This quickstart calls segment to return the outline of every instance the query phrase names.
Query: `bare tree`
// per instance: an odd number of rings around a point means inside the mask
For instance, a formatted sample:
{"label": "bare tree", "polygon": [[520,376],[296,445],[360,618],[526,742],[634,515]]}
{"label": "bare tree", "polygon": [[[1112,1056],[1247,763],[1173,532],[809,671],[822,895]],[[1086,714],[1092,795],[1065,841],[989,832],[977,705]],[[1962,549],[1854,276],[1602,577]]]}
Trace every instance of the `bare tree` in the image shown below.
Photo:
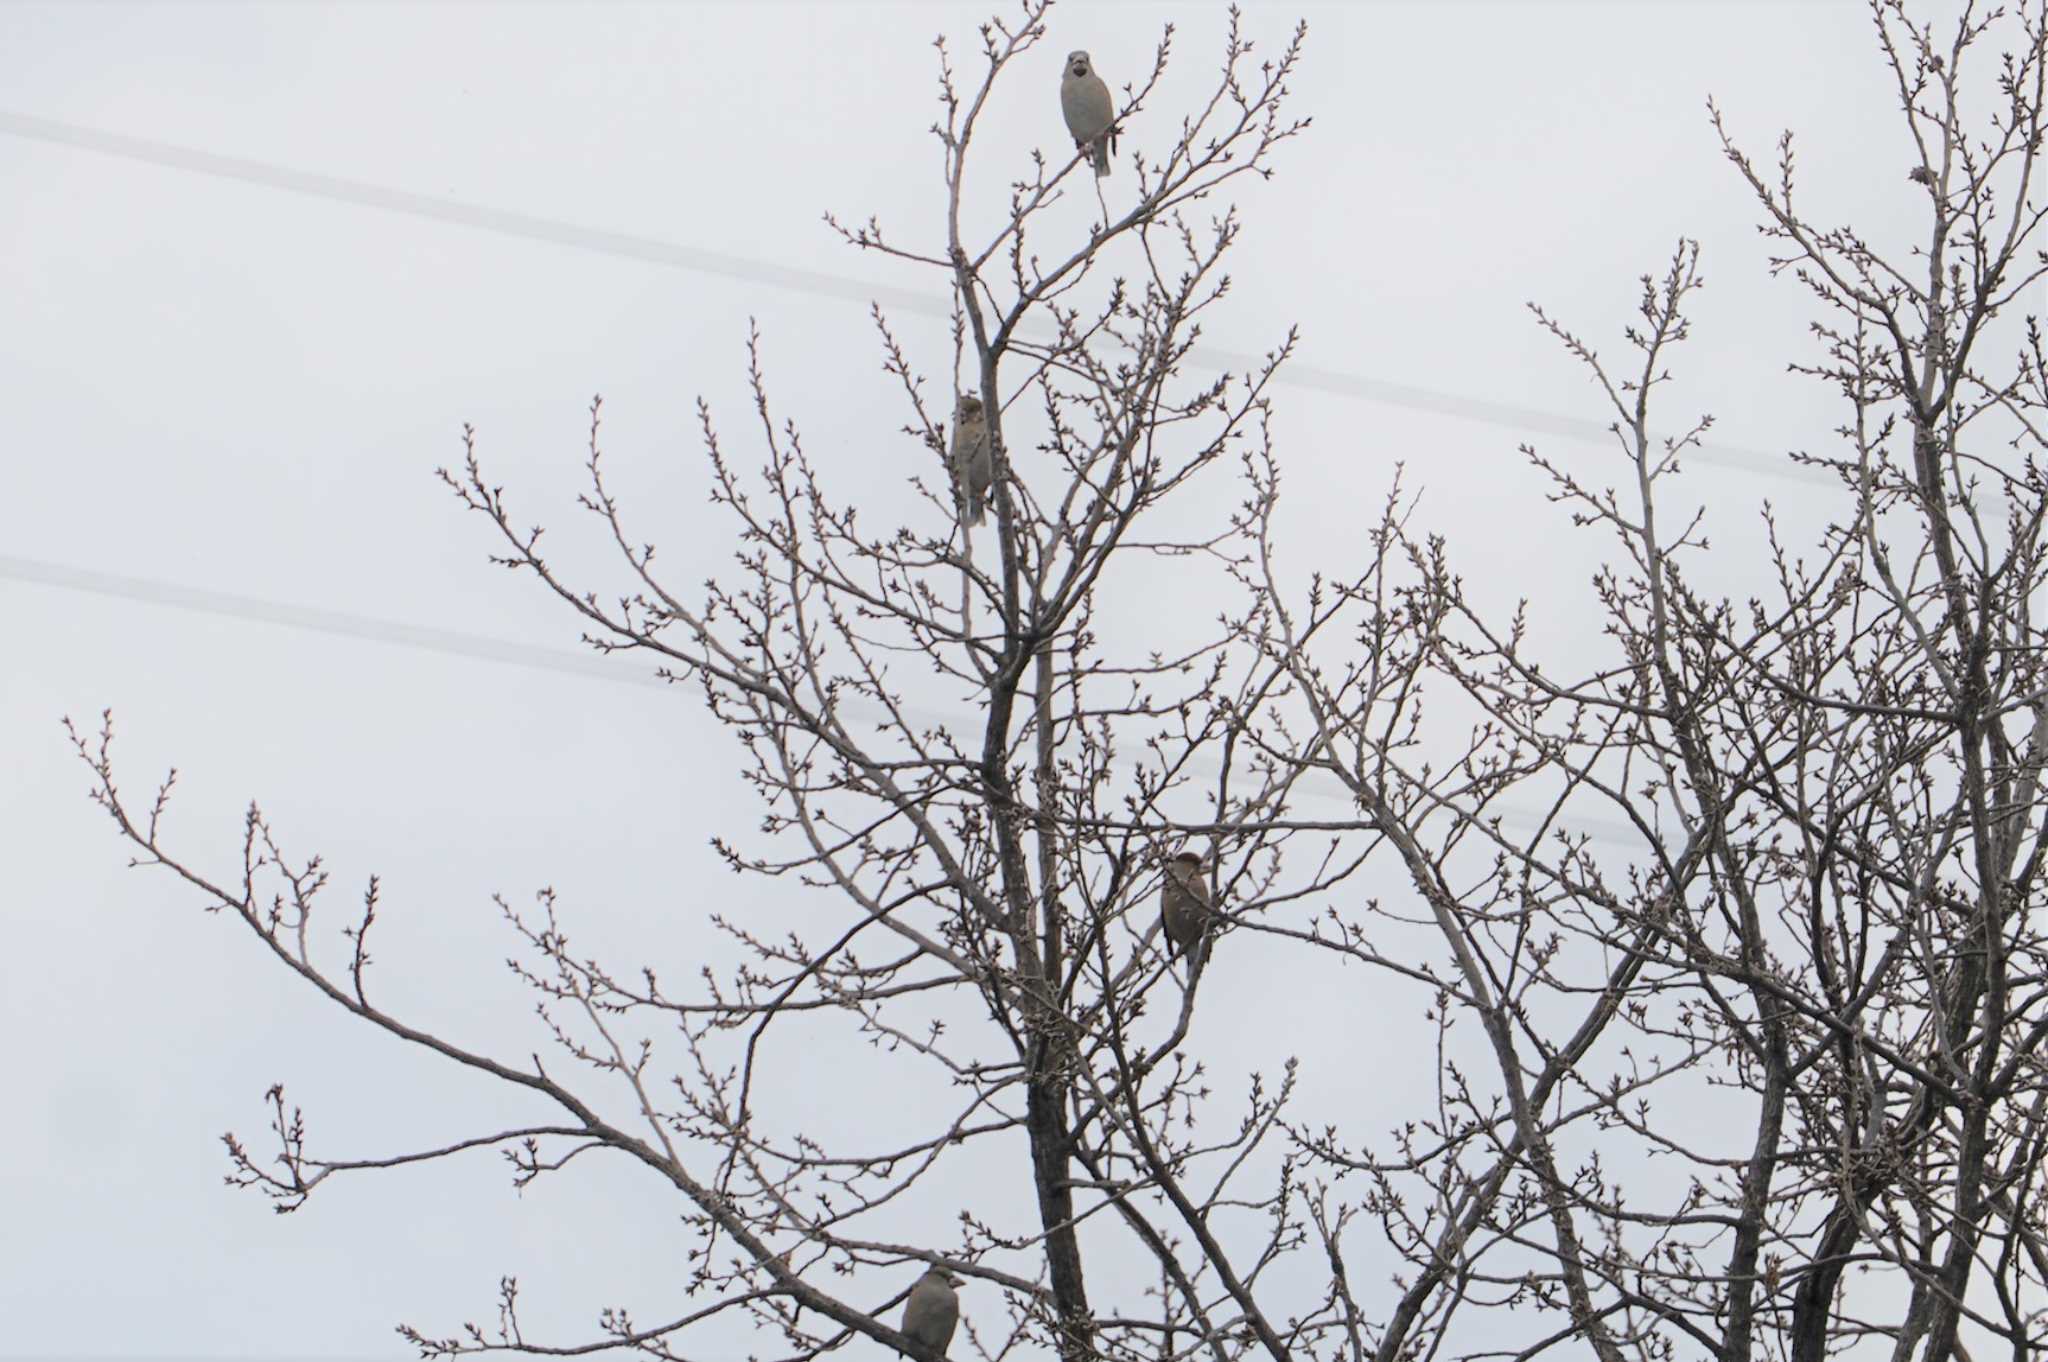
{"label": "bare tree", "polygon": [[[1717,559],[1680,474],[1711,420],[1667,421],[1669,368],[1702,275],[1690,240],[1642,288],[1622,366],[1537,309],[1613,418],[1615,488],[1524,448],[1550,481],[1558,526],[1608,537],[1585,603],[1605,642],[1562,650],[1481,604],[1398,480],[1345,572],[1296,586],[1276,532],[1281,462],[1267,435],[1268,386],[1292,338],[1251,374],[1195,379],[1187,361],[1240,226],[1219,191],[1273,170],[1304,32],[1262,62],[1232,12],[1214,92],[1183,114],[1160,109],[1173,30],[1117,104],[1136,200],[1118,214],[1082,154],[1030,164],[992,235],[970,238],[975,136],[1001,81],[1037,77],[1046,3],[1030,1],[986,28],[971,85],[939,43],[947,218],[936,244],[833,223],[852,246],[945,278],[955,300],[949,375],[938,392],[878,308],[878,343],[908,415],[899,443],[927,461],[922,518],[877,538],[862,531],[841,469],[818,466],[771,408],[761,342],[749,343],[761,466],[747,473],[700,408],[712,497],[731,518],[742,570],[692,595],[664,576],[607,485],[593,403],[585,509],[613,542],[627,587],[602,593],[521,525],[471,439],[446,485],[497,537],[496,557],[576,611],[593,648],[652,659],[729,727],[766,813],[758,834],[716,843],[735,872],[800,881],[821,909],[798,924],[715,917],[747,962],[678,994],[646,970],[572,956],[552,894],[506,914],[562,1062],[505,1059],[449,1043],[373,1002],[366,944],[380,907],[374,880],[337,946],[312,931],[320,862],[289,862],[252,806],[238,876],[209,876],[159,835],[170,783],[142,810],[117,791],[106,728],[74,738],[120,831],[348,1013],[550,1103],[550,1121],[378,1159],[312,1154],[302,1116],[271,1090],[274,1155],[228,1140],[234,1178],[293,1210],[332,1175],[501,1148],[522,1184],[591,1151],[625,1155],[680,1199],[697,1234],[688,1312],[652,1325],[607,1312],[587,1340],[528,1338],[508,1279],[495,1330],[403,1331],[425,1353],[698,1352],[735,1318],[800,1358],[866,1338],[929,1359],[894,1314],[926,1266],[962,1280],[962,1337],[981,1356],[1423,1359],[1592,1354],[1602,1359],[2034,1356],[2048,1341],[2048,1227],[2035,1203],[2048,1142],[2048,946],[2039,927],[2048,701],[2032,601],[2044,567],[2044,349],[2019,309],[2048,266],[2034,242],[2048,15],[1974,11],[1940,31],[1884,0],[1869,9],[1918,156],[1904,168],[1925,236],[1892,253],[1795,205],[1791,135],[1766,173],[1711,116],[1785,273],[1811,297],[1813,351],[1793,364],[1843,400],[1835,450],[1792,456],[1834,478],[1837,510],[1806,532],[1769,526],[1769,563]],[[1296,1120],[1292,1061],[1219,1099],[1189,1045],[1208,953],[1231,931],[1268,934],[1303,962],[1366,970],[1389,998],[1410,997],[1439,1074],[1434,1104],[1344,1127]],[[820,1026],[871,1039],[929,1113],[916,1139],[877,1148],[856,1124],[817,1128],[778,1080],[770,1035]],[[1190,640],[1127,628],[1157,561],[1186,593],[1234,603]],[[1138,1260],[1155,1281],[1143,1294],[1091,1292],[1089,1266]],[[979,1191],[942,1226],[928,1206],[963,1166]],[[1193,495],[1238,473],[1240,508],[1207,521]],[[986,439],[988,519],[967,516],[974,440]],[[1080,197],[1102,213],[1078,242],[1047,211]],[[1297,806],[1309,787],[1340,792],[1349,812],[1311,820]],[[1364,1254],[1405,1264],[1390,1290],[1351,1271]],[[979,398],[984,434],[944,428]],[[1366,865],[1404,890],[1373,894]],[[970,725],[927,717],[966,703]]]}
{"label": "bare tree", "polygon": [[[1283,112],[1304,31],[1264,60],[1231,12],[1214,89],[1191,111],[1155,109],[1172,46],[1168,27],[1148,72],[1118,100],[1136,200],[1113,211],[1084,158],[1034,159],[992,235],[970,239],[968,189],[981,122],[999,81],[1043,79],[1044,0],[982,28],[975,80],[961,83],[948,44],[938,44],[947,213],[936,240],[903,245],[871,221],[845,240],[944,279],[956,302],[950,372],[936,392],[878,307],[878,343],[910,418],[895,445],[928,460],[927,516],[875,538],[855,518],[860,472],[814,465],[796,428],[773,417],[760,337],[748,345],[761,462],[749,473],[700,407],[712,498],[730,514],[742,571],[698,593],[664,577],[607,486],[593,403],[585,510],[600,519],[632,580],[613,603],[546,552],[487,475],[473,435],[445,484],[500,537],[496,561],[530,575],[579,615],[594,648],[654,659],[729,726],[766,813],[758,839],[716,844],[735,871],[814,884],[838,911],[796,927],[718,916],[750,963],[677,994],[644,970],[571,956],[553,896],[503,912],[525,947],[517,964],[569,1064],[503,1058],[454,1044],[380,1008],[365,963],[379,904],[375,886],[332,957],[312,929],[323,872],[288,860],[252,807],[239,877],[211,877],[159,840],[166,786],[147,815],[133,815],[114,784],[105,734],[81,750],[102,779],[98,798],[143,853],[243,919],[306,982],[366,1022],[552,1102],[559,1119],[389,1158],[349,1159],[310,1152],[301,1115],[272,1090],[275,1159],[229,1141],[238,1180],[294,1209],[334,1173],[504,1147],[522,1184],[597,1149],[627,1156],[683,1197],[698,1233],[690,1312],[656,1326],[607,1314],[595,1339],[556,1343],[527,1336],[508,1280],[496,1332],[403,1331],[426,1354],[576,1351],[607,1343],[680,1358],[720,1316],[745,1315],[799,1358],[838,1348],[856,1334],[928,1358],[890,1313],[926,1263],[967,1280],[971,1345],[990,1357],[1047,1348],[1066,1358],[1290,1350],[1303,1326],[1264,1311],[1255,1287],[1274,1260],[1301,1247],[1297,1192],[1284,1170],[1245,1164],[1274,1133],[1286,1086],[1254,1088],[1238,1118],[1214,1136],[1197,1071],[1177,1051],[1194,1011],[1193,975],[1168,972],[1153,908],[1168,855],[1195,839],[1214,854],[1215,896],[1257,912],[1281,882],[1282,810],[1297,772],[1244,742],[1240,725],[1285,671],[1227,644],[1227,627],[1162,657],[1144,640],[1112,647],[1094,625],[1128,559],[1166,559],[1189,580],[1249,562],[1241,528],[1166,525],[1190,485],[1230,475],[1237,449],[1262,437],[1269,382],[1286,346],[1252,374],[1196,379],[1183,371],[1202,318],[1229,285],[1220,268],[1240,228],[1220,192],[1261,176],[1302,126]],[[821,1130],[759,1059],[772,1030],[814,1026],[819,1012],[929,1066],[942,1101],[914,1143],[876,1149],[857,1124]],[[980,400],[993,473],[987,528],[958,523],[944,420],[961,392]],[[1085,1272],[1089,1241],[1158,1258],[1160,1291],[1144,1311],[1097,1308]],[[903,1239],[894,1208],[962,1164],[1019,1179]],[[1103,215],[1089,228],[1046,224],[1048,210],[1081,198]],[[1290,892],[1315,893],[1344,868],[1320,858]],[[921,718],[935,702],[972,706],[964,728]]]}
{"label": "bare tree", "polygon": [[[1530,451],[1573,525],[1612,537],[1590,599],[1611,645],[1598,656],[1561,653],[1471,602],[1443,540],[1409,531],[1406,502],[1390,500],[1367,571],[1274,615],[1250,640],[1289,666],[1315,725],[1313,765],[1344,781],[1362,808],[1358,828],[1391,844],[1441,940],[1440,1024],[1476,1020],[1477,1040],[1447,1047],[1440,1109],[1385,1150],[1302,1137],[1322,1167],[1366,1174],[1375,1194],[1327,1218],[1369,1211],[1412,1266],[1397,1305],[1353,1343],[1380,1356],[1531,1355],[1561,1342],[1601,1357],[1969,1358],[1985,1348],[2030,1357],[2044,1344],[2044,1220],[2036,1202],[2048,1131],[2038,1049],[2048,1029],[2048,948],[2038,921],[2048,706],[2032,604],[2042,571],[2042,346],[2030,317],[2015,360],[1994,375],[1986,336],[2043,276],[2034,175],[2042,137],[2043,15],[1964,14],[1946,33],[1885,1],[1870,11],[1918,156],[1900,175],[1924,196],[1924,238],[1893,259],[1852,228],[1819,226],[1796,201],[1791,134],[1766,175],[1712,119],[1780,250],[1768,263],[1811,293],[1819,355],[1793,363],[1844,399],[1838,454],[1793,456],[1836,476],[1841,508],[1802,548],[1766,506],[1772,586],[1741,602],[1718,594],[1732,567],[1708,554],[1708,508],[1683,506],[1675,479],[1711,420],[1654,433],[1698,274],[1698,246],[1683,240],[1660,277],[1646,277],[1623,368],[1537,308],[1537,318],[1590,373],[1614,420],[1619,480],[1605,488]],[[2016,44],[1985,76],[1976,59],[1994,29]],[[1248,584],[1269,601],[1281,591],[1270,574]],[[1420,721],[1426,680],[1437,724]]]}

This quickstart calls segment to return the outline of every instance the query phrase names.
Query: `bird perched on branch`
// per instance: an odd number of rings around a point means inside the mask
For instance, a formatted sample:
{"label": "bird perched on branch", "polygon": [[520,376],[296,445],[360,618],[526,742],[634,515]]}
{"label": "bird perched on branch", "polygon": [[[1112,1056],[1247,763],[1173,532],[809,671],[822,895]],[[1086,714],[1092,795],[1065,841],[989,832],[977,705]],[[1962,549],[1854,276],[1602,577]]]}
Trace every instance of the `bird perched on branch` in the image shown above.
{"label": "bird perched on branch", "polygon": [[1174,853],[1167,863],[1161,894],[1161,917],[1170,960],[1178,954],[1188,957],[1191,983],[1204,963],[1204,940],[1216,918],[1200,854],[1190,849]]}
{"label": "bird perched on branch", "polygon": [[1078,50],[1069,54],[1063,73],[1061,88],[1061,103],[1066,123],[1078,150],[1089,151],[1096,177],[1107,177],[1111,172],[1111,158],[1117,137],[1111,93],[1096,71],[1088,52]]}
{"label": "bird perched on branch", "polygon": [[981,524],[985,517],[986,498],[992,482],[992,459],[989,435],[982,398],[963,393],[957,400],[948,464],[952,480],[957,510],[961,524],[970,527]]}
{"label": "bird perched on branch", "polygon": [[942,1268],[932,1267],[923,1274],[911,1289],[905,1308],[902,1333],[941,1354],[946,1352],[958,1320],[959,1302],[955,1288],[960,1280]]}

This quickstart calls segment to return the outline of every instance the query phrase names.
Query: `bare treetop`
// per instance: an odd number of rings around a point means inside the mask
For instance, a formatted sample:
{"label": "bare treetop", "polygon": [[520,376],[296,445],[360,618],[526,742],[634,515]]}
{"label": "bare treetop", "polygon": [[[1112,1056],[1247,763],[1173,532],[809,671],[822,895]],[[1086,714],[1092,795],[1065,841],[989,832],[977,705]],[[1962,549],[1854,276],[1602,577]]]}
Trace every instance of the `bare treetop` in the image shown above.
{"label": "bare treetop", "polygon": [[[1674,491],[1711,418],[1677,414],[1701,250],[1686,238],[1640,285],[1619,358],[1535,308],[1616,437],[1596,476],[1524,447],[1552,491],[1530,514],[1528,553],[1569,532],[1599,535],[1605,560],[1578,603],[1603,642],[1569,651],[1476,600],[1405,471],[1360,521],[1352,557],[1299,585],[1278,525],[1284,459],[1270,436],[1270,386],[1291,334],[1251,373],[1192,375],[1187,354],[1225,292],[1240,210],[1224,196],[1285,168],[1303,27],[1268,55],[1233,8],[1206,98],[1169,107],[1170,25],[1152,54],[1062,51],[1039,0],[984,25],[969,77],[937,42],[944,217],[901,234],[829,220],[847,243],[952,289],[951,341],[873,321],[900,428],[832,432],[874,458],[816,458],[770,398],[772,337],[746,338],[756,425],[737,441],[699,404],[708,490],[731,526],[733,566],[708,583],[673,580],[608,475],[593,401],[583,495],[617,561],[565,561],[490,479],[475,431],[442,481],[490,535],[494,560],[560,600],[596,651],[649,662],[722,721],[760,811],[729,816],[712,843],[733,873],[789,881],[791,911],[703,889],[689,910],[739,954],[683,983],[569,949],[573,894],[499,899],[549,1049],[486,1054],[384,1010],[369,947],[382,893],[327,931],[320,860],[292,860],[252,805],[235,875],[212,874],[162,835],[169,780],[144,810],[116,787],[107,726],[73,736],[123,837],[262,939],[277,962],[350,1015],[532,1097],[545,1120],[378,1158],[328,1155],[277,1086],[267,1095],[275,1152],[229,1136],[230,1179],[293,1211],[333,1176],[500,1150],[519,1185],[624,1156],[696,1235],[675,1312],[652,1323],[606,1309],[586,1337],[529,1337],[508,1277],[492,1325],[402,1327],[425,1357],[496,1351],[814,1357],[877,1344],[914,1358],[1532,1358],[2029,1358],[2048,1341],[2048,1245],[2037,1190],[2048,1143],[2048,945],[2039,922],[2048,708],[2034,595],[2043,571],[2043,350],[2026,303],[2037,280],[2045,12],[1966,14],[1948,31],[1883,2],[1870,10],[1916,156],[1893,188],[1914,197],[1924,238],[1891,252],[1796,199],[1791,136],[1765,172],[1711,113],[1771,253],[1816,309],[1808,339],[1761,336],[1843,401],[1831,450],[1793,455],[1837,479],[1834,517],[1809,543],[1785,536],[1768,506],[1771,591],[1741,602],[1716,594],[1712,520],[1752,507],[1682,508]],[[1246,941],[1284,953],[1268,995],[1317,970],[1371,993],[1382,1030],[1355,1046],[1421,1055],[1435,1087],[1329,1120],[1303,1118],[1293,1036],[1269,1017],[1204,1011]],[[1047,157],[984,165],[992,91],[1009,81],[1041,92]],[[857,1057],[829,1103],[794,1078],[796,1038],[826,1036]],[[874,472],[900,456],[922,494],[904,524],[863,524]],[[1202,1057],[1206,1027],[1258,1033],[1270,1063],[1216,1076]]]}

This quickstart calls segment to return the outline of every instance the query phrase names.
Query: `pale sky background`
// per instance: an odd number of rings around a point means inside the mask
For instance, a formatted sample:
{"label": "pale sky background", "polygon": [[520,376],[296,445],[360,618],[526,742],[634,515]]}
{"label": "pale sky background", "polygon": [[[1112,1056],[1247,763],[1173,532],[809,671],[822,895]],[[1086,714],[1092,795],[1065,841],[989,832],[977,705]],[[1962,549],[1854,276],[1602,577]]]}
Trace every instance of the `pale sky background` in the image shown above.
{"label": "pale sky background", "polygon": [[[261,1141],[263,1089],[282,1078],[326,1151],[378,1155],[468,1130],[499,1097],[313,1003],[245,934],[161,877],[131,871],[57,725],[114,708],[129,792],[181,768],[171,834],[203,863],[231,869],[245,801],[258,798],[294,851],[328,856],[339,914],[372,871],[385,876],[385,987],[463,1036],[520,1054],[541,1043],[488,897],[555,885],[576,914],[572,937],[684,973],[707,951],[702,914],[802,910],[717,865],[705,837],[755,826],[726,741],[693,694],[598,678],[274,623],[366,618],[574,659],[576,624],[525,580],[489,567],[484,529],[431,478],[473,421],[493,478],[570,545],[588,399],[602,392],[615,491],[690,581],[719,565],[729,537],[704,497],[692,403],[701,393],[751,465],[743,339],[757,317],[778,410],[807,429],[812,456],[896,506],[912,467],[861,297],[941,296],[928,279],[840,245],[822,211],[930,242],[939,220],[932,36],[948,32],[969,66],[980,4],[344,5],[0,3],[0,553],[0,809],[7,888],[0,995],[11,1095],[0,1129],[0,1355],[405,1357],[392,1323],[444,1329],[487,1316],[500,1274],[522,1276],[529,1319],[579,1337],[602,1304],[652,1318],[681,1303],[675,1214],[613,1168],[514,1195],[495,1156],[331,1185],[292,1217],[222,1186],[224,1128]],[[1302,379],[1277,389],[1294,572],[1357,562],[1354,530],[1403,461],[1474,588],[1570,635],[1598,544],[1564,535],[1515,448],[1523,440],[1597,479],[1612,450],[1500,409],[1605,421],[1586,378],[1524,312],[1531,298],[1618,359],[1642,272],[1661,270],[1680,234],[1700,239],[1707,280],[1670,400],[1714,415],[1723,461],[1694,460],[1685,487],[1709,505],[1717,548],[1740,563],[1766,497],[1798,517],[1829,505],[1827,489],[1760,469],[1752,455],[1826,446],[1833,408],[1784,364],[1805,352],[1803,296],[1766,276],[1754,208],[1706,122],[1709,92],[1757,157],[1790,125],[1819,217],[1897,229],[1921,193],[1861,4],[1251,4],[1247,26],[1270,51],[1300,14],[1312,29],[1293,107],[1315,118],[1267,186],[1244,186],[1235,293],[1204,333],[1219,350],[1260,353],[1300,324]],[[1166,19],[1191,76],[1212,70],[1223,6],[1071,0],[1016,78],[981,162],[985,219],[1032,147],[1066,155],[1055,92],[1062,53],[1087,47],[1114,87],[1138,76]],[[1195,1028],[1220,1090],[1298,1046],[1317,1107],[1377,1132],[1399,1117],[1373,1004],[1335,980],[1256,1003],[1273,1028]],[[737,273],[692,269],[286,191],[79,147],[77,128],[735,258]],[[927,374],[949,363],[941,326],[899,308],[894,317]],[[1219,1008],[1257,988],[1249,957],[1205,983]],[[270,602],[271,621],[133,598]],[[1484,420],[1383,400],[1404,386],[1459,400]],[[777,270],[834,276],[837,293],[767,281]]]}

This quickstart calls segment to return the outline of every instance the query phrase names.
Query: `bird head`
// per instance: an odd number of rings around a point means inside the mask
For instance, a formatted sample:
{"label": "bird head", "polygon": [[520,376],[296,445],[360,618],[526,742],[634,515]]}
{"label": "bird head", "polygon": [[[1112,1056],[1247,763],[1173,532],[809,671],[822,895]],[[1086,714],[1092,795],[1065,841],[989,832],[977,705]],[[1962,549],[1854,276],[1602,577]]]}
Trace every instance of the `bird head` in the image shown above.
{"label": "bird head", "polygon": [[982,416],[984,403],[980,397],[972,394],[962,394],[958,401],[958,419],[965,421],[979,420]]}
{"label": "bird head", "polygon": [[1184,849],[1175,853],[1170,859],[1171,863],[1185,869],[1199,871],[1203,863],[1203,856],[1199,852],[1189,849]]}
{"label": "bird head", "polygon": [[1069,54],[1066,65],[1067,74],[1074,78],[1085,78],[1092,72],[1092,63],[1088,53],[1083,50],[1077,50]]}

